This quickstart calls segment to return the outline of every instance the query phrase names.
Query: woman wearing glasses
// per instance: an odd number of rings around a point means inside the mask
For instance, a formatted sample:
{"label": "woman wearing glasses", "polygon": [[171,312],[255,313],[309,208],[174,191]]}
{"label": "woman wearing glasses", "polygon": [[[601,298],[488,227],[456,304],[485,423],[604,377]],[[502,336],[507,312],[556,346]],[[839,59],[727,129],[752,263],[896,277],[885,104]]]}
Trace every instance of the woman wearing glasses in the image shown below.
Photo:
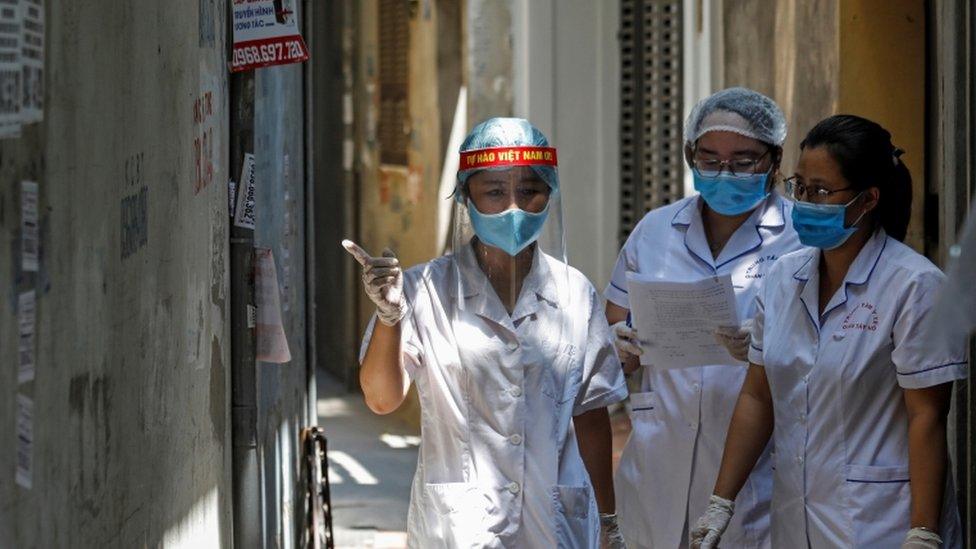
{"label": "woman wearing glasses", "polygon": [[[635,272],[665,281],[689,281],[727,274],[732,276],[740,320],[751,319],[757,287],[778,257],[801,247],[789,223],[790,205],[772,191],[787,130],[783,113],[771,99],[751,90],[731,87],[702,100],[691,112],[685,127],[685,156],[693,172],[697,194],[649,212],[633,231],[621,251],[606,293],[608,320],[613,326],[625,372],[638,369],[642,337],[626,326],[630,305],[627,290],[626,272]],[[724,440],[739,389],[745,376],[749,331],[735,327],[721,334],[740,362],[683,369],[669,369],[669,363],[643,368],[639,392],[630,395],[633,431],[621,458],[615,481],[620,526],[630,549],[688,547],[690,525],[706,508],[719,467]],[[738,512],[725,537],[730,547],[768,547],[769,500],[772,486],[768,455],[762,459],[737,500]]]}
{"label": "woman wearing glasses", "polygon": [[773,547],[891,547],[916,548],[961,547],[958,518],[947,474],[946,422],[952,382],[967,376],[964,341],[952,347],[923,339],[919,329],[933,306],[933,297],[944,276],[932,263],[903,244],[911,211],[911,177],[887,131],[872,121],[844,114],[823,120],[806,135],[795,176],[788,180],[788,191],[796,201],[791,218],[802,243],[813,247],[782,257],[768,274],[757,303],[747,375],[730,426],[719,476],[708,508],[693,531],[696,546],[715,547],[733,513],[733,500],[773,435],[775,448],[772,536]]}

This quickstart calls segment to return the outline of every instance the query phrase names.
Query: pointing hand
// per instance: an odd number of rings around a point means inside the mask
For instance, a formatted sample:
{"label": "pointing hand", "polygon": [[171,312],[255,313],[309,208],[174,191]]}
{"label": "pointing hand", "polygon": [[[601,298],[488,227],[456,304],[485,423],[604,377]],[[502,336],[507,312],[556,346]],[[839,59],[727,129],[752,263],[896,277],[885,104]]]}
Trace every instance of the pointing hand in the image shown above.
{"label": "pointing hand", "polygon": [[363,282],[367,296],[377,305],[377,316],[382,323],[388,326],[394,326],[406,316],[408,308],[403,291],[403,274],[397,258],[393,251],[387,248],[380,257],[373,257],[355,243],[348,239],[342,241],[342,245],[356,260],[363,268]]}

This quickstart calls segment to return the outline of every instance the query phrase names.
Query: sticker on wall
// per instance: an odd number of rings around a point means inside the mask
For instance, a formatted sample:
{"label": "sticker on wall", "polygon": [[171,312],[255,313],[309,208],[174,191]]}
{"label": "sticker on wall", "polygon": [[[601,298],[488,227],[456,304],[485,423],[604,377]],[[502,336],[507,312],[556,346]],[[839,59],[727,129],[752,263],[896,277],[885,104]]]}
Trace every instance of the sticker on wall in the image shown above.
{"label": "sticker on wall", "polygon": [[235,217],[236,202],[237,196],[237,183],[232,180],[228,180],[228,211],[231,218]]}
{"label": "sticker on wall", "polygon": [[251,229],[255,229],[255,158],[253,154],[245,153],[241,174],[241,182],[237,190],[237,203],[235,209],[234,225],[239,227]]}
{"label": "sticker on wall", "polygon": [[22,181],[21,186],[21,269],[26,272],[38,272],[39,266],[38,183],[29,181]]}
{"label": "sticker on wall", "polygon": [[21,110],[23,90],[22,81],[21,58],[22,25],[23,13],[18,4],[6,1],[0,3],[0,138],[19,137],[21,132]]}
{"label": "sticker on wall", "polygon": [[45,24],[43,0],[20,0],[22,11],[22,25],[23,29],[21,47],[22,77],[21,83],[23,92],[21,110],[21,121],[26,124],[39,122],[43,120],[44,97],[44,56]]}
{"label": "sticker on wall", "polygon": [[35,376],[35,337],[36,315],[36,294],[33,289],[19,294],[17,311],[19,331],[18,354],[18,383],[26,383],[33,380]]}
{"label": "sticker on wall", "polygon": [[285,363],[291,361],[291,356],[283,324],[276,268],[272,251],[266,248],[255,248],[255,297],[257,309],[256,322],[256,358],[260,361],[274,363]]}
{"label": "sticker on wall", "polygon": [[234,42],[231,65],[231,72],[251,70],[256,68],[302,62],[309,58],[308,49],[298,29],[297,20],[294,8],[297,0],[233,0],[232,16]]}
{"label": "sticker on wall", "polygon": [[33,402],[28,396],[17,394],[16,431],[17,441],[16,450],[16,462],[15,475],[16,483],[23,488],[32,489],[33,472]]}

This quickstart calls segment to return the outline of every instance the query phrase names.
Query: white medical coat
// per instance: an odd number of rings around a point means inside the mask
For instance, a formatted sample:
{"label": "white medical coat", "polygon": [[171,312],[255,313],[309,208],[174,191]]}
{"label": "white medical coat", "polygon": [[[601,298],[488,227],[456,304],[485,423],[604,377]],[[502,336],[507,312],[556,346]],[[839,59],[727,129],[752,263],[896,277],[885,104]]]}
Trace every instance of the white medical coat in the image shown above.
{"label": "white medical coat", "polygon": [[[899,547],[910,527],[910,493],[908,461],[908,419],[902,389],[926,388],[966,377],[965,341],[950,349],[921,338],[919,329],[934,304],[934,296],[944,276],[926,259],[880,230],[871,237],[852,264],[842,285],[819,316],[818,294],[820,250],[808,248],[781,258],[769,274],[759,298],[749,361],[764,366],[774,403],[775,417],[774,489],[772,507],[773,547]],[[947,548],[961,547],[958,513],[950,483],[943,508],[942,535]]]}
{"label": "white medical coat", "polygon": [[[627,390],[600,299],[584,274],[538,252],[512,314],[508,314],[477,264],[471,249],[466,246],[456,255],[443,256],[405,271],[404,291],[412,309],[401,323],[403,362],[418,391],[421,407],[422,437],[408,516],[408,545],[415,548],[504,547],[534,548],[571,547],[592,548],[598,545],[599,519],[591,484],[577,445],[571,417],[625,399]],[[457,292],[464,292],[465,310],[457,311]],[[363,342],[364,353],[369,343],[372,325]],[[564,277],[555,284],[552,276]]]}
{"label": "white medical coat", "polygon": [[[630,548],[671,549],[688,545],[688,526],[704,513],[717,477],[729,423],[747,367],[744,363],[681,369],[644,368],[640,392],[631,395],[633,431],[624,450],[614,479],[620,525]],[[779,257],[800,247],[797,236],[788,221],[792,205],[775,193],[762,203],[732,236],[716,260],[712,257],[704,231],[701,215],[702,202],[698,194],[649,212],[633,230],[620,254],[605,296],[613,303],[629,309],[626,274],[627,270],[667,281],[689,281],[722,274],[732,275],[740,321],[752,318],[755,294],[766,273]],[[742,548],[769,547],[769,501],[772,487],[768,451],[763,456],[736,501],[736,512],[723,539],[723,546]]]}

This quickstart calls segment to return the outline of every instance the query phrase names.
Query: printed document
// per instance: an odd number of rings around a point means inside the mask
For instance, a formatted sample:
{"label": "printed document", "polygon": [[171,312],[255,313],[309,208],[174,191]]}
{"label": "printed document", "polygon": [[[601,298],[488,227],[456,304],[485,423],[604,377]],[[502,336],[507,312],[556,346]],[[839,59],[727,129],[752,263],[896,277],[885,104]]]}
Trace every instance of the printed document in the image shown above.
{"label": "printed document", "polygon": [[728,274],[690,282],[667,282],[628,272],[629,299],[632,317],[632,326],[637,330],[644,352],[641,356],[641,364],[663,369],[728,364],[739,364],[715,338],[714,331],[718,326],[735,326],[739,324],[731,278]]}

